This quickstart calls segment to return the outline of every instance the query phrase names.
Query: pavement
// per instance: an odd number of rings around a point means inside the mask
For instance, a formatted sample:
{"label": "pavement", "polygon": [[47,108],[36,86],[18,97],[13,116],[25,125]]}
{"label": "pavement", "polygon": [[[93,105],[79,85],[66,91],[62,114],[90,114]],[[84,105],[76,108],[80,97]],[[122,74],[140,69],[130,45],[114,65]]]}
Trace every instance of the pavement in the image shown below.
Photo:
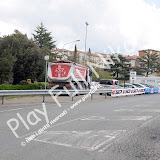
{"label": "pavement", "polygon": [[[29,99],[20,100],[21,103],[10,103],[0,106],[0,160],[81,160],[156,160],[160,160],[160,94],[154,94],[152,95],[142,95],[114,98],[110,98],[104,99],[104,95],[100,100],[98,97],[91,101],[90,99],[81,103],[74,107],[70,107],[78,100],[84,96],[77,96],[74,102],[68,100],[62,103],[61,107],[57,107],[56,103],[48,102],[42,105],[42,103],[37,101],[36,103],[30,103]],[[7,124],[7,121],[13,129],[16,133],[13,133]],[[36,134],[42,128],[45,130],[42,134]],[[29,141],[30,135],[36,135],[33,140]],[[55,120],[53,124],[49,123],[54,120]],[[60,114],[59,118],[55,119]],[[46,126],[47,123],[51,125]]]}

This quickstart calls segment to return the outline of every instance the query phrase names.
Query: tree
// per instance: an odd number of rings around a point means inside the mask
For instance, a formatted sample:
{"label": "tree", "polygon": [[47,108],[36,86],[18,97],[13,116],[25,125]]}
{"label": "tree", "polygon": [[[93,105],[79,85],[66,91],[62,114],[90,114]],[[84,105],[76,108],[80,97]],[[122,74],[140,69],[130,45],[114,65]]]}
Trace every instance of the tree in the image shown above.
{"label": "tree", "polygon": [[16,84],[23,80],[30,78],[31,78],[33,82],[34,80],[38,80],[40,81],[44,79],[44,75],[45,65],[43,49],[41,50],[33,40],[29,39],[28,39],[27,35],[25,35],[21,33],[17,30],[15,30],[13,34],[8,36],[4,36],[0,41],[0,76],[1,78],[0,83],[5,83],[3,82],[7,81],[11,83],[11,79],[13,79],[13,83]]}
{"label": "tree", "polygon": [[91,49],[89,47],[88,54],[91,55]]}
{"label": "tree", "polygon": [[43,24],[42,22],[36,29],[37,30],[33,30],[37,33],[33,34],[32,34],[34,38],[34,40],[38,45],[40,48],[49,48],[50,50],[54,48],[55,48],[55,42],[57,41],[53,41],[53,39],[51,35],[51,32],[48,32],[48,31],[44,25]]}
{"label": "tree", "polygon": [[105,71],[104,70],[104,69],[99,68],[95,68],[95,71],[98,73],[99,77],[98,79],[94,73],[93,72],[92,79],[93,81],[97,81],[97,82],[101,80],[99,79],[114,79],[110,74],[109,72]]}
{"label": "tree", "polygon": [[0,83],[9,82],[13,83],[12,82],[13,72],[12,73],[13,69],[14,57],[10,54],[6,54],[5,56],[5,54],[1,56],[0,59]]}
{"label": "tree", "polygon": [[158,71],[159,69],[159,59],[160,61],[159,56],[156,52],[156,54],[151,54],[151,53],[150,51],[146,51],[145,54],[145,56],[143,56],[137,59],[139,63],[141,69],[144,70],[145,74],[146,72],[145,76],[148,77],[148,75]]}
{"label": "tree", "polygon": [[73,52],[73,54],[68,56],[69,55],[66,55],[68,60],[72,61],[73,62],[78,63],[78,58],[79,58],[77,50],[77,47],[76,44]]}
{"label": "tree", "polygon": [[132,70],[136,71],[137,76],[138,75],[140,75],[144,76],[144,72],[145,72],[143,69],[138,66],[136,66],[136,68]]}
{"label": "tree", "polygon": [[73,62],[75,62],[76,64],[77,60],[77,48],[75,44],[75,48],[73,54]]}
{"label": "tree", "polygon": [[14,73],[13,79],[14,79],[13,83],[16,84],[21,82],[19,81],[30,79],[33,81],[43,81],[44,79],[44,71],[45,65],[44,56],[42,56],[40,49],[36,46],[34,46],[35,44],[33,43],[33,47],[31,48],[26,49],[23,54],[19,54],[17,55],[17,59],[14,65],[13,73]]}
{"label": "tree", "polygon": [[90,47],[88,51],[88,52],[87,56],[88,54],[88,61],[91,62],[93,61],[91,51]]}
{"label": "tree", "polygon": [[61,60],[64,56],[61,54],[57,52],[51,52],[51,55],[49,60],[50,62],[58,60]]}
{"label": "tree", "polygon": [[112,76],[117,77],[115,78],[119,79],[119,75],[123,75],[125,77],[129,77],[129,69],[130,65],[129,60],[128,60],[124,57],[121,55],[117,55],[118,57],[117,59],[115,55],[112,55],[111,58],[113,61],[115,63],[110,65],[111,69],[110,67],[109,72],[110,72]]}

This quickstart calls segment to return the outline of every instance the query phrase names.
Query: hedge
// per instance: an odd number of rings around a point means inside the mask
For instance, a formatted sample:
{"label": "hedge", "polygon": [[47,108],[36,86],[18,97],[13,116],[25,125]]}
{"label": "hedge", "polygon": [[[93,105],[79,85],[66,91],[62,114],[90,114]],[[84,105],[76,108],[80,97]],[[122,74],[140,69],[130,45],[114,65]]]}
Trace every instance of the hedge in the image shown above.
{"label": "hedge", "polygon": [[[17,84],[18,85],[6,84],[0,84],[0,90],[29,90],[44,89],[45,87],[45,82],[36,82],[38,83],[33,83],[25,85]],[[49,86],[49,83],[46,83],[46,87],[48,90]]]}

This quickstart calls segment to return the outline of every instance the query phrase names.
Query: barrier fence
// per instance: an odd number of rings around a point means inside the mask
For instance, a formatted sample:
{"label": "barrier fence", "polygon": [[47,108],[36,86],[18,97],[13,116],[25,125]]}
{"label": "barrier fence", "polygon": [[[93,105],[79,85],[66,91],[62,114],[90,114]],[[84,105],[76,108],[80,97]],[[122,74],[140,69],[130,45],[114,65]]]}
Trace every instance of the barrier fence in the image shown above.
{"label": "barrier fence", "polygon": [[[5,102],[5,97],[8,96],[14,96],[35,95],[33,96],[39,95],[43,96],[43,103],[45,100],[45,96],[50,95],[49,92],[49,90],[0,90],[0,97],[2,97],[2,104],[6,103]],[[112,90],[110,89],[99,89],[97,90],[93,93],[91,95],[91,101],[93,98],[93,94],[98,94],[103,93],[105,95],[105,99],[108,93],[111,93]],[[57,93],[61,92],[61,95],[68,95],[68,93],[64,90],[53,90],[52,93],[54,95],[59,94]],[[75,95],[77,95],[86,94],[90,92],[90,90],[78,90],[78,94]],[[75,90],[68,90],[71,95],[75,93]],[[73,102],[74,99],[74,96],[71,96]]]}
{"label": "barrier fence", "polygon": [[[135,88],[131,89],[129,88],[127,89],[99,89],[95,91],[95,92],[91,94],[91,101],[93,98],[93,94],[101,94],[105,96],[106,99],[107,95],[111,96],[112,97],[126,96],[133,95],[149,94],[153,94],[160,93],[160,88]],[[6,103],[5,102],[5,97],[8,96],[16,96],[31,95],[35,95],[33,96],[39,95],[43,96],[43,103],[45,100],[45,96],[50,95],[49,92],[49,90],[0,90],[0,97],[2,97],[2,104]],[[64,90],[55,90],[51,92],[55,95],[60,92],[61,92],[61,95],[68,95],[68,93]],[[85,94],[86,94],[90,92],[90,90],[78,90],[78,95]],[[72,94],[76,91],[74,90],[70,90],[68,91]],[[74,99],[74,96],[71,96],[73,102]]]}

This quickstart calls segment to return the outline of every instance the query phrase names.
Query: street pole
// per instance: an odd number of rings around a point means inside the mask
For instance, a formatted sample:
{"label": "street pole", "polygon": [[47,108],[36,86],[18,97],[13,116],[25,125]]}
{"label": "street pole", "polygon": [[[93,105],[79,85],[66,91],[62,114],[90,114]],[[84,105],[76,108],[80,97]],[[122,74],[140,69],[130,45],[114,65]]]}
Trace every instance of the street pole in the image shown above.
{"label": "street pole", "polygon": [[124,74],[124,89],[125,87],[125,72]]}
{"label": "street pole", "polygon": [[63,45],[63,56],[64,54],[64,49],[65,45],[76,42],[79,42],[81,40],[77,40],[69,42],[68,42]]}
{"label": "street pole", "polygon": [[85,41],[85,49],[84,60],[84,64],[85,66],[86,57],[86,53],[87,41],[87,26],[89,25],[88,22],[85,22],[86,26],[86,30]]}
{"label": "street pole", "polygon": [[45,73],[45,89],[46,91],[46,87],[47,75],[47,61],[49,60],[49,56],[47,54],[44,58],[46,62]]}
{"label": "street pole", "polygon": [[46,61],[46,65],[45,78],[45,89],[46,91],[46,86],[47,74],[47,59]]}
{"label": "street pole", "polygon": [[123,69],[124,75],[123,73],[124,79],[124,90],[125,88],[125,67],[123,65]]}

